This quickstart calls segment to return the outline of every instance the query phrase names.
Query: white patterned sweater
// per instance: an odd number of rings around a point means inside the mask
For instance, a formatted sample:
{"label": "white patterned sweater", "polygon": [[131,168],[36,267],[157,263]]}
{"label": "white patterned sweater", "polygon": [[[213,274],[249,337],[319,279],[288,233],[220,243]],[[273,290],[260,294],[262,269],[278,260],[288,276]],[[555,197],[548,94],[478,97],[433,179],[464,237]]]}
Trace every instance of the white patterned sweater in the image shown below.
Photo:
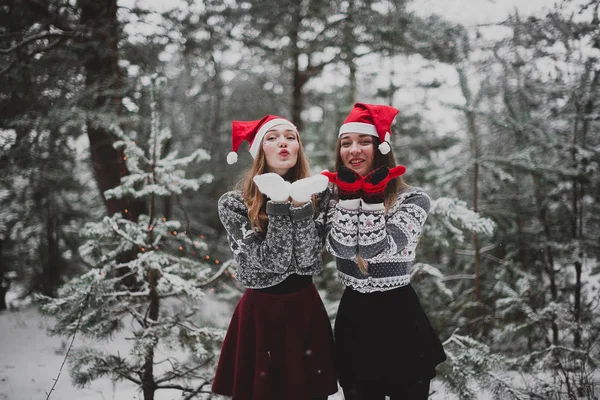
{"label": "white patterned sweater", "polygon": [[[336,257],[338,276],[343,284],[363,293],[389,290],[410,284],[411,271],[417,245],[430,208],[430,197],[419,188],[410,188],[398,195],[397,201],[386,213],[382,203],[378,205],[367,205],[368,211],[362,206],[355,210],[344,209],[335,199],[330,201],[326,242],[327,250]],[[357,253],[368,262],[369,273],[365,275],[359,269],[356,262]]]}
{"label": "white patterned sweater", "polygon": [[266,233],[255,232],[251,227],[247,209],[240,191],[230,191],[221,196],[218,202],[218,210],[219,216],[227,232],[228,241],[237,265],[236,279],[247,288],[260,289],[270,287],[280,283],[291,274],[312,275],[322,272],[322,250],[324,246],[325,222],[330,195],[329,189],[317,195],[317,209],[316,212],[311,201],[299,207],[294,207],[289,203],[266,202],[266,211],[269,221]]}

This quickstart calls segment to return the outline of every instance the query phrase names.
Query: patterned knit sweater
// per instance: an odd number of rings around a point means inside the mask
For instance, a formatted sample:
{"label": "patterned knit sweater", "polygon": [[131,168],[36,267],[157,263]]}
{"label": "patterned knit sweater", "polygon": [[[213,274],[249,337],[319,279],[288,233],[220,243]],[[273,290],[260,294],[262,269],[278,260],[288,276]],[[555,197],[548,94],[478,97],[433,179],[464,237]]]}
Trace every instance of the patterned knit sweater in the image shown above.
{"label": "patterned knit sweater", "polygon": [[299,207],[292,207],[290,202],[284,203],[267,202],[266,211],[269,221],[268,227],[265,233],[254,231],[251,227],[247,209],[240,191],[227,192],[218,200],[218,214],[228,234],[228,241],[237,265],[236,278],[247,288],[260,289],[273,286],[281,282],[291,274],[308,275],[319,274],[322,270],[322,262],[321,253],[324,245],[325,221],[330,195],[329,189],[317,195],[317,210],[315,211],[311,201]]}
{"label": "patterned knit sweater", "polygon": [[[419,188],[410,188],[398,195],[397,201],[386,213],[382,205],[363,204],[355,210],[344,209],[336,200],[330,200],[326,241],[327,250],[336,257],[339,279],[347,286],[364,293],[389,290],[409,284],[412,266],[419,238],[430,208],[430,197]],[[365,275],[359,269],[356,262],[357,253],[368,262],[369,273]]]}

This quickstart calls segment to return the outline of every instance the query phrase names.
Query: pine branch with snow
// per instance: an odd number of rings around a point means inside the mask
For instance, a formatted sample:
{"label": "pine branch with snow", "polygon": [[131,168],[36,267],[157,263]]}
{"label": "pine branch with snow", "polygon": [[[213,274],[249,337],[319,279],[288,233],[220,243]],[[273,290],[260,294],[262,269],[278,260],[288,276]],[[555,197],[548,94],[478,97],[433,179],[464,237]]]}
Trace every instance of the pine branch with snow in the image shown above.
{"label": "pine branch with snow", "polygon": [[427,225],[425,227],[425,235],[433,240],[437,243],[446,246],[453,244],[464,242],[466,233],[475,233],[487,236],[491,236],[494,230],[495,224],[490,218],[480,216],[480,214],[468,208],[466,202],[455,198],[442,197],[433,201]]}

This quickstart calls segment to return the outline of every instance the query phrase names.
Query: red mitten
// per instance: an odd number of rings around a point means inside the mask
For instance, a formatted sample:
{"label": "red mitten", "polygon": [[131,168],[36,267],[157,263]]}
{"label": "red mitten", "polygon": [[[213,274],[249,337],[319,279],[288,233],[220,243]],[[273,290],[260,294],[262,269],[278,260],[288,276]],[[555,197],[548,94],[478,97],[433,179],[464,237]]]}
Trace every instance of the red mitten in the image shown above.
{"label": "red mitten", "polygon": [[404,174],[407,169],[401,165],[390,169],[384,166],[378,168],[372,171],[364,177],[364,180],[362,190],[362,199],[365,203],[374,204],[383,202],[385,197],[384,192],[389,181]]}
{"label": "red mitten", "polygon": [[340,200],[357,199],[361,197],[361,190],[363,182],[363,177],[351,170],[345,167],[341,167],[337,173],[326,171],[320,172],[324,175],[328,177],[329,181],[337,185],[339,190],[339,196]]}

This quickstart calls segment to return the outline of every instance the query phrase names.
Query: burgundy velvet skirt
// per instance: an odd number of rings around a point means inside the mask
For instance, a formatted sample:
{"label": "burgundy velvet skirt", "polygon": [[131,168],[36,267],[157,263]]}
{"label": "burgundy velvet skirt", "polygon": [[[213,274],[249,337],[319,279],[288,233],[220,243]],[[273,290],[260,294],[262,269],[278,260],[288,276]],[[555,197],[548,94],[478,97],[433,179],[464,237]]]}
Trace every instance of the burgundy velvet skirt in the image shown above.
{"label": "burgundy velvet skirt", "polygon": [[321,299],[314,284],[313,283],[299,291],[287,294],[267,294],[251,289],[247,289],[236,307],[224,341],[212,389],[214,393],[230,396],[235,400],[307,400],[313,397],[332,395],[338,390],[334,365],[334,346],[331,325]]}

